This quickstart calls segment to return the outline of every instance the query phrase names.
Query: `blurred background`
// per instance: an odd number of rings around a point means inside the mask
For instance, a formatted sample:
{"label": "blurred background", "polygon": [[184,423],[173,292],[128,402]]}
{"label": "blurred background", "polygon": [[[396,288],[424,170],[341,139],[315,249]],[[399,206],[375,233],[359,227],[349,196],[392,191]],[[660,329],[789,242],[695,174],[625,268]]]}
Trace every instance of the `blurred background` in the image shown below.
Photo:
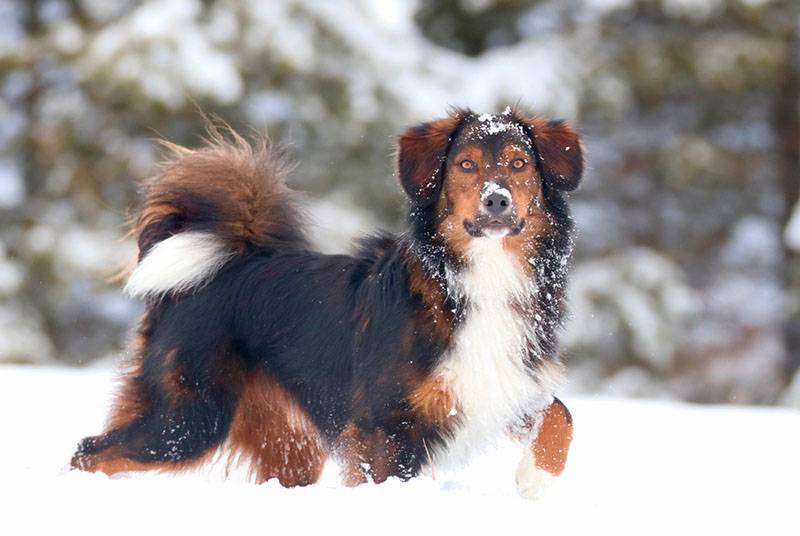
{"label": "blurred background", "polygon": [[500,111],[508,104],[571,121],[584,135],[590,166],[581,189],[570,197],[579,230],[570,290],[572,317],[562,340],[572,391],[708,402],[800,405],[800,162],[800,3],[795,0],[433,0],[318,1],[314,0],[6,0],[0,3],[0,363],[89,365],[116,362],[141,307],[107,279],[134,254],[124,223],[135,197],[136,180],[153,173],[160,154],[156,137],[196,146],[204,126],[198,110],[221,117],[240,130],[267,129],[274,139],[288,143],[298,164],[291,185],[308,192],[317,219],[313,236],[325,251],[346,251],[351,237],[375,228],[400,229],[405,203],[391,172],[393,141],[404,126],[445,114],[448,105],[469,106],[480,112]]}

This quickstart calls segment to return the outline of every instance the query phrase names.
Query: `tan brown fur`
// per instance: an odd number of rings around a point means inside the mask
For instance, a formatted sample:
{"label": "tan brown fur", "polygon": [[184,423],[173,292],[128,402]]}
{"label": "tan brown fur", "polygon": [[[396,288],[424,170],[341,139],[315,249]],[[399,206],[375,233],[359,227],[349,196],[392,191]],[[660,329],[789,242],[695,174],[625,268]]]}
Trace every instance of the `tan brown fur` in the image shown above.
{"label": "tan brown fur", "polygon": [[258,484],[276,477],[283,487],[308,485],[317,481],[322,471],[326,458],[326,452],[321,437],[310,419],[288,392],[266,374],[261,372],[254,372],[245,382],[229,434],[228,443],[231,453],[229,468],[239,462],[247,464],[250,475]]}
{"label": "tan brown fur", "polygon": [[182,230],[191,223],[202,223],[226,242],[232,252],[239,252],[250,246],[267,247],[275,243],[297,238],[295,234],[286,237],[287,229],[291,229],[290,233],[301,233],[296,220],[300,217],[293,203],[289,202],[289,191],[283,182],[289,167],[281,152],[275,149],[265,137],[257,138],[252,145],[230,129],[211,127],[205,144],[200,149],[190,149],[168,142],[161,142],[169,154],[158,175],[144,181],[140,187],[144,202],[135,220],[134,231],[138,237],[139,255],[140,259],[154,244]]}
{"label": "tan brown fur", "polygon": [[397,447],[387,433],[379,428],[368,432],[360,428],[354,423],[349,423],[339,437],[337,451],[341,459],[342,471],[341,475],[342,481],[346,486],[352,487],[369,482],[368,476],[376,483],[382,483],[395,473]]}
{"label": "tan brown fur", "polygon": [[176,365],[175,360],[177,353],[177,348],[166,352],[163,359],[165,372],[161,377],[161,384],[164,392],[168,394],[174,402],[186,397],[190,397],[194,394],[188,383],[185,370],[180,366]]}
{"label": "tan brown fur", "polygon": [[457,129],[465,114],[460,111],[456,111],[447,117],[409,129],[399,139],[396,157],[396,167],[401,184],[413,202],[422,205],[429,204],[435,197],[440,188],[446,154],[452,138],[453,132]]}
{"label": "tan brown fur", "polygon": [[413,415],[423,423],[441,429],[446,430],[452,427],[456,420],[451,413],[455,410],[457,415],[459,411],[458,404],[443,378],[439,376],[428,376],[415,387],[409,397],[409,402]]}
{"label": "tan brown fur", "polygon": [[420,308],[408,335],[407,340],[412,341],[415,336],[414,332],[419,330],[432,331],[432,335],[443,344],[447,343],[452,333],[452,313],[448,314],[444,306],[445,296],[441,286],[427,274],[416,255],[407,251],[406,262],[408,267],[410,291],[422,301],[424,307]]}
{"label": "tan brown fur", "polygon": [[[470,145],[448,160],[443,181],[442,192],[437,203],[438,231],[450,250],[458,258],[464,258],[469,245],[473,238],[467,232],[463,225],[464,219],[473,219],[477,213],[480,205],[480,190],[483,183],[481,170],[484,170],[487,163],[484,153],[478,145]],[[478,165],[478,171],[471,173],[464,172],[458,165],[464,159],[470,159]]]}
{"label": "tan brown fur", "polygon": [[531,447],[536,466],[555,476],[561,475],[566,465],[569,448],[572,440],[573,430],[572,418],[568,410],[557,398],[545,411],[539,426],[538,434]]}
{"label": "tan brown fur", "polygon": [[[530,189],[520,184],[512,183],[515,206],[524,216],[526,224],[518,235],[503,237],[503,243],[504,249],[513,255],[525,271],[531,272],[535,267],[527,260],[536,255],[537,242],[545,238],[555,231],[555,226],[548,212],[542,208],[545,201],[541,187]],[[536,173],[533,178],[537,184],[541,184],[541,180]]]}
{"label": "tan brown fur", "polygon": [[580,181],[583,172],[585,151],[582,143],[576,131],[565,121],[554,121],[539,117],[526,118],[516,113],[517,118],[527,129],[539,154],[542,168],[546,180],[550,181],[553,187],[567,191],[575,189]]}
{"label": "tan brown fur", "polygon": [[341,460],[341,480],[344,485],[350,487],[354,487],[368,482],[367,474],[365,468],[360,464],[367,463],[368,458],[366,446],[363,440],[361,430],[353,423],[350,422],[339,437],[337,451]]}
{"label": "tan brown fur", "polygon": [[210,451],[198,457],[188,460],[176,462],[141,462],[129,459],[119,452],[117,448],[111,447],[97,454],[85,455],[78,461],[73,459],[72,466],[91,473],[100,472],[110,476],[123,472],[131,472],[150,471],[176,473],[194,470],[210,460],[214,453]]}
{"label": "tan brown fur", "polygon": [[[525,225],[517,236],[507,236],[502,239],[504,248],[515,255],[524,269],[530,270],[531,266],[526,259],[535,253],[535,241],[553,230],[552,222],[544,206],[545,201],[542,188],[542,180],[533,162],[532,156],[513,142],[503,147],[499,161],[495,162],[479,144],[469,144],[451,157],[446,168],[442,193],[437,204],[437,213],[440,220],[439,230],[450,249],[458,256],[464,256],[473,238],[464,228],[463,221],[474,219],[480,210],[480,190],[484,183],[490,180],[500,180],[507,184],[512,192],[512,201],[517,218],[525,218]],[[466,159],[474,161],[478,168],[470,173],[462,170],[459,163]],[[509,163],[518,158],[528,160],[528,164],[521,170],[514,170]]]}

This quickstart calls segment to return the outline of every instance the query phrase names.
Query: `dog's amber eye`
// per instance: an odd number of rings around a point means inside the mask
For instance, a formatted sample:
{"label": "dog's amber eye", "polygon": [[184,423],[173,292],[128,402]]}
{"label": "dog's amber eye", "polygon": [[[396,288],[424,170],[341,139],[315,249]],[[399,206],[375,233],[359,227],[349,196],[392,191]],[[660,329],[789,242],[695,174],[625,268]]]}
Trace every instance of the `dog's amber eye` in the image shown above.
{"label": "dog's amber eye", "polygon": [[464,160],[460,163],[460,167],[465,170],[473,170],[476,168],[476,164],[473,161],[469,160]]}
{"label": "dog's amber eye", "polygon": [[517,169],[522,169],[526,164],[525,160],[520,158],[513,160],[511,163],[512,168]]}

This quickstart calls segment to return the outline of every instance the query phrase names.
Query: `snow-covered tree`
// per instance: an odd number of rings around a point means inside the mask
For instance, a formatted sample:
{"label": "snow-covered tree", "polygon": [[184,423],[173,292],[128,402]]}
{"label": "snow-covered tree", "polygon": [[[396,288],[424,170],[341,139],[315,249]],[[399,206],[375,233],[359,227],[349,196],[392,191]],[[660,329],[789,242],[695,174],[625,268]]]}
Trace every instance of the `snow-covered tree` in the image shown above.
{"label": "snow-covered tree", "polygon": [[706,400],[773,402],[800,364],[800,240],[791,210],[800,196],[798,96],[800,92],[800,4],[791,0],[583,0],[578,2],[505,0],[366,1],[270,0],[21,0],[0,4],[0,250],[0,361],[38,361],[53,358],[79,363],[118,352],[138,307],[105,279],[132,253],[130,242],[121,241],[127,209],[134,200],[135,180],[150,174],[159,155],[153,139],[160,137],[191,145],[199,142],[206,114],[219,116],[240,130],[268,128],[274,139],[289,143],[298,163],[291,184],[310,193],[325,246],[378,224],[395,229],[403,222],[403,200],[391,177],[392,141],[403,126],[443,114],[449,104],[490,112],[517,102],[543,114],[571,119],[585,135],[591,165],[582,189],[571,198],[579,230],[572,290],[574,315],[564,342],[576,385]]}

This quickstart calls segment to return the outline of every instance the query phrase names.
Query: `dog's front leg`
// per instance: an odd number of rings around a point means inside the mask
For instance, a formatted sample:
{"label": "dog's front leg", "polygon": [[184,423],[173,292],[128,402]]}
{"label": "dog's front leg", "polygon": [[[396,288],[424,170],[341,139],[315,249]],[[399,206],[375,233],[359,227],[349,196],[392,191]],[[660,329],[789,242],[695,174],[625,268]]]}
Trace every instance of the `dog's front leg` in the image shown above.
{"label": "dog's front leg", "polygon": [[530,499],[537,498],[550,481],[561,474],[566,464],[568,452],[572,438],[573,427],[571,414],[559,399],[554,398],[552,403],[548,406],[537,416],[531,419],[529,423],[531,434],[527,435],[527,439],[523,451],[523,456],[516,473],[517,488],[521,496]]}

